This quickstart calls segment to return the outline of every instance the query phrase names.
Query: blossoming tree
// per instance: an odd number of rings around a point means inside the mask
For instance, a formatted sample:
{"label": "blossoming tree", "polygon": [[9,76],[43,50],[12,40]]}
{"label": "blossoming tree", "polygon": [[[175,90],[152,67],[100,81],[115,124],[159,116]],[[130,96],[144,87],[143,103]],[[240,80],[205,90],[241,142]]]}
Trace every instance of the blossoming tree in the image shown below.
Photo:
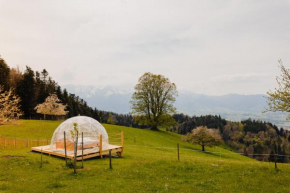
{"label": "blossoming tree", "polygon": [[20,97],[19,97],[13,93],[13,89],[7,90],[9,91],[4,91],[4,90],[3,86],[0,86],[0,122],[6,122],[10,120],[17,119],[22,115],[22,111],[20,109],[20,104],[19,106],[20,101]]}
{"label": "blossoming tree", "polygon": [[69,112],[64,109],[68,106],[63,104],[62,104],[60,99],[58,98],[56,94],[50,94],[45,100],[45,102],[41,104],[39,104],[35,107],[35,111],[36,109],[37,113],[39,113],[44,115],[44,120],[46,117],[46,115],[51,115],[58,116],[65,115]]}

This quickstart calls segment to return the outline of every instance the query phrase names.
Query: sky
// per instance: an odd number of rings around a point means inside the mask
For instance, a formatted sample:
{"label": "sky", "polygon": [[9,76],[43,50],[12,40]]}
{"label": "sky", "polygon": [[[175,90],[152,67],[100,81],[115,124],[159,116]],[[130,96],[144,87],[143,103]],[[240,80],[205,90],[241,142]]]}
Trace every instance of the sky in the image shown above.
{"label": "sky", "polygon": [[180,0],[148,0],[144,1],[128,0],[83,0],[79,1],[37,0],[0,0],[0,54],[10,67],[19,66],[23,71],[28,66],[35,70],[40,71],[45,68],[53,78],[61,85],[93,85],[98,87],[113,86],[120,88],[133,88],[140,76],[147,72],[164,75],[177,85],[177,89],[200,93],[214,95],[222,95],[231,93],[246,94],[265,94],[269,89],[273,90],[277,85],[275,78],[280,72],[278,60],[281,58],[286,68],[290,68],[290,1],[278,1],[260,0],[252,1]]}

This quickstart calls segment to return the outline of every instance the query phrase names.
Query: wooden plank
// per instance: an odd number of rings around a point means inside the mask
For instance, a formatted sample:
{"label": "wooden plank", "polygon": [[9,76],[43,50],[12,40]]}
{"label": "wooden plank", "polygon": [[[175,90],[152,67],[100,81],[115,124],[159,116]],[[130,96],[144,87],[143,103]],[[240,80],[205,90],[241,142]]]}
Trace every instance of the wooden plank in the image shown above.
{"label": "wooden plank", "polygon": [[120,154],[121,158],[123,156],[124,146],[124,133],[122,130],[121,135],[121,142],[122,150]]}
{"label": "wooden plank", "polygon": [[64,130],[64,145],[65,155],[66,167],[67,165],[67,154],[66,141],[66,134]]}
{"label": "wooden plank", "polygon": [[[41,148],[42,150],[42,152],[48,154],[57,156],[65,158],[65,154],[63,153],[50,150],[50,146],[41,146],[39,147],[32,147],[31,149],[34,151],[41,152]],[[98,151],[84,151],[84,159],[86,159],[100,156],[100,152]],[[120,146],[110,145],[111,148],[102,151],[103,155],[109,153],[109,149],[111,149],[113,154],[114,153],[115,153],[122,150],[122,147]],[[67,158],[72,159],[74,158],[74,154],[72,153],[71,153],[67,155]],[[80,151],[77,157],[77,160],[81,160],[81,154]]]}
{"label": "wooden plank", "polygon": [[100,135],[99,140],[99,150],[101,158],[103,158],[102,153],[102,135]]}
{"label": "wooden plank", "polygon": [[50,149],[50,146],[48,145],[44,146],[32,147],[30,148],[33,150],[40,150],[41,148],[44,149]]}
{"label": "wooden plank", "polygon": [[[100,156],[100,153],[95,153],[93,154],[92,154],[84,156],[84,159],[87,159]],[[77,159],[78,161],[82,159],[81,157],[77,157],[76,161]]]}
{"label": "wooden plank", "polygon": [[84,148],[83,144],[84,146],[83,139],[83,131],[82,134],[82,143],[81,141],[82,147],[82,169],[83,167],[83,162],[84,158],[83,160]]}
{"label": "wooden plank", "polygon": [[32,147],[31,150],[34,151],[41,152],[41,148],[42,150],[42,152],[45,153],[58,156],[63,157],[65,157],[65,154],[63,153],[58,152],[54,151],[51,150],[49,145],[47,146]]}

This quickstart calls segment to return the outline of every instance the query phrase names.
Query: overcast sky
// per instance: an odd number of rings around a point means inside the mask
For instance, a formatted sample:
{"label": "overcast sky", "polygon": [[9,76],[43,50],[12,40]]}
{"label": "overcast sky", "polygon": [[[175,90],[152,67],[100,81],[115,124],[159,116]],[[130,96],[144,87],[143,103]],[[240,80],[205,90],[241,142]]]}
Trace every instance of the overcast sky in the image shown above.
{"label": "overcast sky", "polygon": [[22,70],[27,65],[40,72],[44,67],[60,85],[72,84],[79,85],[94,85],[102,87],[112,85],[122,88],[135,86],[139,77],[146,72],[163,74],[176,84],[179,89],[214,95],[221,95],[230,93],[249,94],[263,94],[276,86],[275,76],[279,74],[278,59],[282,59],[285,66],[290,69],[290,1],[269,1],[265,0],[257,1],[211,1],[201,0],[197,1],[189,0],[142,0],[64,1],[0,0],[0,54],[6,61],[11,68],[19,65]]}

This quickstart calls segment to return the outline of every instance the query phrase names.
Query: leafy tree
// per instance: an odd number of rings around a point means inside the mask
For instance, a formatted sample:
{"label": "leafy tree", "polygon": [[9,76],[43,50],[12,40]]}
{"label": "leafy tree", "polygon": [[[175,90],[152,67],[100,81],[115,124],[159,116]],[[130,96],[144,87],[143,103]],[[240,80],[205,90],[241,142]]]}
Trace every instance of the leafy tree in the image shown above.
{"label": "leafy tree", "polygon": [[26,66],[26,69],[23,75],[23,77],[19,84],[19,86],[17,90],[17,94],[20,96],[21,100],[21,107],[25,117],[31,117],[31,116],[35,115],[35,113],[34,108],[36,104],[35,91],[35,80],[34,78],[35,74],[33,70],[30,67]]}
{"label": "leafy tree", "polygon": [[23,77],[22,73],[19,68],[19,67],[15,68],[11,68],[10,71],[10,88],[17,89],[18,89],[20,83]]}
{"label": "leafy tree", "polygon": [[0,75],[1,85],[2,85],[4,90],[9,90],[10,69],[9,68],[5,61],[0,56]]}
{"label": "leafy tree", "polygon": [[44,103],[40,104],[38,104],[34,109],[38,111],[36,112],[44,115],[44,120],[46,115],[55,115],[53,116],[65,115],[69,112],[67,111],[65,111],[66,105],[63,105],[59,99],[58,98],[56,94],[52,94],[46,98]]}
{"label": "leafy tree", "polygon": [[100,122],[100,119],[99,114],[96,108],[95,107],[93,111],[92,109],[93,113],[92,111],[92,117],[98,121]]}
{"label": "leafy tree", "polygon": [[43,71],[41,73],[37,72],[36,73],[36,80],[38,87],[39,93],[37,102],[39,103],[43,101],[48,97],[50,93],[54,93],[57,89],[58,86],[56,82],[50,77],[49,78],[49,73],[44,68]]}
{"label": "leafy tree", "polygon": [[205,151],[205,146],[214,146],[218,145],[222,143],[221,136],[216,132],[219,130],[209,129],[207,127],[201,126],[194,129],[193,128],[192,132],[187,134],[184,139],[189,142],[198,144],[202,146],[202,151]]}
{"label": "leafy tree", "polygon": [[18,117],[22,115],[22,113],[19,106],[20,99],[17,95],[13,94],[13,90],[11,89],[8,91],[4,91],[3,86],[0,86],[0,119],[3,121],[8,121],[11,119],[20,118]]}
{"label": "leafy tree", "polygon": [[152,130],[158,130],[158,126],[170,126],[175,124],[175,120],[170,116],[177,110],[173,106],[173,104],[177,95],[177,90],[175,84],[170,82],[168,78],[166,78],[162,75],[156,75],[148,72],[141,76],[135,88],[135,92],[133,94],[131,102],[132,106],[132,113],[135,117],[135,121],[142,125],[146,125],[150,126]]}
{"label": "leafy tree", "polygon": [[58,98],[62,101],[65,100],[63,98],[63,94],[60,86],[57,86],[57,88],[56,93]]}
{"label": "leafy tree", "polygon": [[116,118],[113,114],[112,116],[112,113],[110,113],[108,118],[107,121],[108,124],[116,124]]}
{"label": "leafy tree", "polygon": [[266,129],[266,124],[260,121],[250,120],[252,119],[248,119],[243,121],[240,123],[244,124],[244,128],[243,128],[245,133],[250,132],[255,133],[259,133],[261,131],[266,131],[267,127]]}
{"label": "leafy tree", "polygon": [[47,69],[43,69],[43,71],[41,73],[41,79],[45,86],[46,87],[47,82],[47,78],[49,74],[46,70]]}
{"label": "leafy tree", "polygon": [[[281,60],[279,60],[281,72],[282,73],[280,77],[278,76],[277,75],[276,80],[278,84],[278,88],[275,88],[275,91],[271,91],[271,90],[267,92],[267,97],[268,109],[267,109],[263,112],[271,111],[275,112],[279,111],[290,112],[290,70],[288,69],[286,69]],[[287,120],[290,120],[290,115],[288,115]]]}

